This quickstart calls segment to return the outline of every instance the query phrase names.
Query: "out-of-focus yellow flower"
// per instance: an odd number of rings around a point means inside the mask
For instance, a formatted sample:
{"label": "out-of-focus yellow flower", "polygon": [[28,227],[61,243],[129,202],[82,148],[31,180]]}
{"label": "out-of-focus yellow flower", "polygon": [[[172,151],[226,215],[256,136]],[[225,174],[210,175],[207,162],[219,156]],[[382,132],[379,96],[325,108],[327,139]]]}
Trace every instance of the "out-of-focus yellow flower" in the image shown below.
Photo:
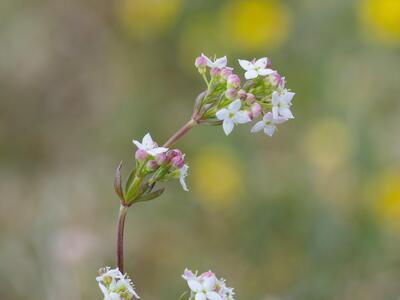
{"label": "out-of-focus yellow flower", "polygon": [[323,119],[315,122],[306,134],[304,141],[304,145],[305,153],[310,162],[321,171],[326,172],[332,171],[341,167],[348,162],[352,154],[354,147],[349,129],[342,123],[338,120],[334,119]]}
{"label": "out-of-focus yellow flower", "polygon": [[364,0],[360,10],[362,19],[369,37],[377,39],[381,41],[388,42],[400,42],[400,0]]}
{"label": "out-of-focus yellow flower", "polygon": [[400,227],[400,169],[395,170],[388,170],[377,176],[373,181],[369,182],[368,191],[368,195],[373,197],[374,205],[375,206],[377,215],[386,225]]}
{"label": "out-of-focus yellow flower", "polygon": [[243,185],[242,182],[243,179],[241,173],[239,165],[240,161],[233,152],[223,147],[212,146],[200,150],[191,167],[192,172],[191,179],[194,189],[201,202],[211,209],[220,209],[232,205],[241,193]]}
{"label": "out-of-focus yellow flower", "polygon": [[118,2],[117,13],[119,19],[121,23],[133,37],[144,39],[149,39],[169,29],[175,20],[181,5],[181,0],[122,0]]}
{"label": "out-of-focus yellow flower", "polygon": [[243,0],[241,1],[229,1],[222,13],[223,33],[227,43],[240,50],[249,51],[254,51],[262,49],[266,47],[271,49],[280,45],[287,38],[289,31],[290,16],[288,8],[278,0]]}

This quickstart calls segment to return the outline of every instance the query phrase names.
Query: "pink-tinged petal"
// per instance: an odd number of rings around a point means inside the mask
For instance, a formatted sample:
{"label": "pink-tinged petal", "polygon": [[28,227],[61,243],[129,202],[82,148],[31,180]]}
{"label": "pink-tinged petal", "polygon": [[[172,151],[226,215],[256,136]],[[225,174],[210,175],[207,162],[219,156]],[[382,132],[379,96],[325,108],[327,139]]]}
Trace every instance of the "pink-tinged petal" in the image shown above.
{"label": "pink-tinged petal", "polygon": [[223,129],[226,135],[229,135],[232,131],[234,127],[234,123],[233,121],[229,119],[225,119],[223,123]]}
{"label": "pink-tinged petal", "polygon": [[241,101],[242,100],[238,99],[229,104],[228,109],[231,112],[236,112],[240,110],[241,106]]}
{"label": "pink-tinged petal", "polygon": [[152,148],[154,144],[153,140],[150,134],[151,133],[147,133],[143,138],[142,143],[146,148]]}
{"label": "pink-tinged petal", "polygon": [[[295,117],[293,115],[289,108],[281,108],[279,112],[280,115],[285,118],[292,119]],[[279,117],[275,118],[278,119],[278,118]]]}
{"label": "pink-tinged petal", "polygon": [[254,65],[249,61],[247,60],[243,60],[239,59],[238,61],[240,65],[243,69],[247,71],[250,70],[254,69]]}
{"label": "pink-tinged petal", "polygon": [[152,148],[154,149],[147,150],[147,154],[148,153],[153,156],[156,156],[158,154],[163,153],[169,150],[167,149],[169,148],[162,147],[158,147],[156,148]]}
{"label": "pink-tinged petal", "polygon": [[255,66],[260,68],[264,68],[266,67],[268,62],[268,58],[266,57],[258,59],[255,63]]}
{"label": "pink-tinged petal", "polygon": [[271,122],[273,119],[273,114],[270,112],[268,112],[264,115],[263,120],[265,122]]}
{"label": "pink-tinged petal", "polygon": [[273,106],[275,107],[272,107],[272,110],[273,118],[276,119],[279,117],[279,108],[277,106]]}
{"label": "pink-tinged petal", "polygon": [[265,122],[264,121],[260,121],[258,122],[252,127],[251,132],[251,133],[255,133],[260,131],[264,129],[265,125]]}
{"label": "pink-tinged petal", "polygon": [[206,295],[207,295],[207,299],[212,300],[222,300],[222,298],[218,293],[211,291],[209,292],[207,292]]}
{"label": "pink-tinged petal", "polygon": [[249,70],[247,71],[246,71],[245,75],[244,75],[247,80],[248,78],[248,80],[256,78],[258,76],[258,72],[254,70]]}
{"label": "pink-tinged petal", "polygon": [[229,111],[226,109],[224,108],[216,112],[216,116],[219,120],[223,120],[227,118],[228,118],[229,114]]}
{"label": "pink-tinged petal", "polygon": [[291,92],[287,92],[281,97],[282,101],[283,102],[287,104],[291,104],[290,103],[292,100],[295,94],[296,93]]}
{"label": "pink-tinged petal", "polygon": [[219,68],[221,68],[221,69],[225,67],[227,63],[227,58],[225,55],[224,57],[218,58],[215,62],[214,64]]}
{"label": "pink-tinged petal", "polygon": [[282,117],[279,116],[278,118],[274,119],[273,120],[273,124],[280,124],[285,122],[288,121],[288,118]]}
{"label": "pink-tinged petal", "polygon": [[262,76],[266,76],[274,73],[275,71],[271,69],[260,69],[259,71],[258,69],[258,74]]}
{"label": "pink-tinged petal", "polygon": [[251,120],[249,116],[248,112],[244,111],[239,111],[237,112],[236,112],[234,117],[234,121],[240,124],[244,124],[250,122]]}
{"label": "pink-tinged petal", "polygon": [[264,128],[264,133],[269,136],[272,136],[274,133],[276,128],[275,126],[271,126],[269,125]]}
{"label": "pink-tinged petal", "polygon": [[184,272],[182,276],[185,280],[191,280],[195,279],[195,277],[194,273],[190,270],[186,268],[185,268]]}
{"label": "pink-tinged petal", "polygon": [[212,277],[206,277],[208,278],[204,279],[203,283],[203,287],[204,289],[209,291],[214,289],[214,288],[216,284],[216,280],[215,276],[210,276]]}
{"label": "pink-tinged petal", "polygon": [[195,295],[195,300],[205,300],[207,299],[206,295],[202,292],[198,293]]}
{"label": "pink-tinged petal", "polygon": [[145,148],[144,145],[141,145],[143,144],[138,141],[134,140],[132,141],[134,145],[135,144],[138,149],[144,149]]}
{"label": "pink-tinged petal", "polygon": [[187,282],[190,289],[195,292],[200,292],[202,290],[202,286],[198,281],[194,280],[188,280]]}
{"label": "pink-tinged petal", "polygon": [[207,63],[207,66],[211,68],[212,66],[213,68],[214,64],[207,56],[202,53],[202,56],[206,59]]}
{"label": "pink-tinged petal", "polygon": [[280,96],[278,92],[274,91],[272,94],[272,98],[271,101],[272,105],[277,105],[280,101]]}

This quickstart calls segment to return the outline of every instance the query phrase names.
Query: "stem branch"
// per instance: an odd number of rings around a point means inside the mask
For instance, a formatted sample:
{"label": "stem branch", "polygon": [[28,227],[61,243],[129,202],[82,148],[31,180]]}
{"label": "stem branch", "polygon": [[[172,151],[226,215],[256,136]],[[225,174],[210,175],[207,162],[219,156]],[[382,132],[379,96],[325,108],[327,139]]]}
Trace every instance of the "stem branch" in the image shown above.
{"label": "stem branch", "polygon": [[192,118],[184,125],[174,134],[171,136],[163,146],[168,148],[171,146],[181,138],[193,127],[197,124],[197,121]]}
{"label": "stem branch", "polygon": [[120,208],[118,218],[117,232],[116,247],[116,264],[121,273],[125,272],[124,271],[124,264],[123,247],[124,233],[125,219],[128,207],[126,206],[121,205]]}

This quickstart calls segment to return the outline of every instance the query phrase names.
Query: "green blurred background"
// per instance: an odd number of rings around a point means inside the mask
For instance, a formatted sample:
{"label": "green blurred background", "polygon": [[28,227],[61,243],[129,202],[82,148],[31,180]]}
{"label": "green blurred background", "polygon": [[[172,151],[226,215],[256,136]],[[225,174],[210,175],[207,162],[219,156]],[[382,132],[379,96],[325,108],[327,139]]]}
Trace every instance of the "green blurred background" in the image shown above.
{"label": "green blurred background", "polygon": [[397,300],[400,295],[400,73],[400,0],[249,0],[245,1],[187,0],[69,0],[1,0],[0,8],[0,299],[102,299],[95,280],[97,268],[114,264],[114,232],[118,203],[112,187],[114,169],[121,159],[131,165],[135,148],[131,143],[132,138],[140,138],[149,131],[160,144],[189,118],[195,96],[205,87],[192,62],[199,53],[228,55],[230,64],[240,73],[236,59],[268,56],[296,93],[293,109],[296,119],[281,126],[273,138],[249,134],[250,126],[239,126],[228,138],[220,127],[196,127],[178,146],[186,152],[190,166],[189,193],[182,192],[178,182],[170,183],[164,197],[145,205],[134,206],[128,213],[126,232],[126,267],[143,299],[176,299],[187,286],[180,276],[185,266],[202,271],[212,269],[236,289],[238,299],[317,299],[380,299]]}

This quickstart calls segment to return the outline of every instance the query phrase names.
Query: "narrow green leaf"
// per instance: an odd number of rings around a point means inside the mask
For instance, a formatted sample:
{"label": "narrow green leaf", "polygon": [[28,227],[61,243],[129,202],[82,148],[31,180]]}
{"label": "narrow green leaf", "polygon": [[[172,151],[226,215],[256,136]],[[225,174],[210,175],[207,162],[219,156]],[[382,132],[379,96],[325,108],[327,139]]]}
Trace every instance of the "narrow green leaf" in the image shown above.
{"label": "narrow green leaf", "polygon": [[119,197],[124,203],[125,201],[124,196],[121,184],[121,172],[120,172],[122,165],[122,161],[121,161],[116,169],[115,173],[114,186],[115,191]]}

